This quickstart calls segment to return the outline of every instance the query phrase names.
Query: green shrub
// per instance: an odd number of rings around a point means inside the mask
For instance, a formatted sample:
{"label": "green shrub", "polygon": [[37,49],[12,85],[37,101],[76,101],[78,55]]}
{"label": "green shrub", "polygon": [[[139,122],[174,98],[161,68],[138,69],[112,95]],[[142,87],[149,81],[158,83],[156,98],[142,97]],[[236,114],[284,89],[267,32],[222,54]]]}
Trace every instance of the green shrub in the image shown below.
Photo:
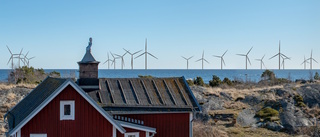
{"label": "green shrub", "polygon": [[262,109],[256,113],[256,116],[262,118],[266,119],[268,118],[271,119],[269,118],[274,117],[279,116],[279,112],[278,111],[274,109],[269,107],[266,107]]}
{"label": "green shrub", "polygon": [[276,78],[274,72],[273,72],[269,70],[266,70],[262,73],[261,78],[263,78],[267,80],[274,80]]}
{"label": "green shrub", "polygon": [[296,95],[295,94],[294,99],[296,103],[295,105],[298,107],[306,107],[306,106],[303,101],[303,97],[299,95]]}
{"label": "green shrub", "polygon": [[139,78],[155,78],[153,76],[149,75],[138,75]]}
{"label": "green shrub", "polygon": [[231,80],[227,78],[224,78],[222,82],[224,84],[226,84],[230,86],[233,84]]}
{"label": "green shrub", "polygon": [[214,74],[212,80],[209,81],[209,85],[213,87],[219,86],[222,82],[221,81],[219,77],[215,75]]}
{"label": "green shrub", "polygon": [[49,76],[54,77],[60,77],[62,75],[60,73],[56,71],[53,71],[49,73]]}
{"label": "green shrub", "polygon": [[202,77],[196,77],[196,79],[194,79],[194,84],[200,86],[204,86],[205,85],[203,80]]}
{"label": "green shrub", "polygon": [[318,72],[316,72],[314,78],[316,80],[320,80],[320,77]]}
{"label": "green shrub", "polygon": [[188,80],[185,81],[187,82],[189,86],[193,86],[194,84],[193,80],[188,79]]}

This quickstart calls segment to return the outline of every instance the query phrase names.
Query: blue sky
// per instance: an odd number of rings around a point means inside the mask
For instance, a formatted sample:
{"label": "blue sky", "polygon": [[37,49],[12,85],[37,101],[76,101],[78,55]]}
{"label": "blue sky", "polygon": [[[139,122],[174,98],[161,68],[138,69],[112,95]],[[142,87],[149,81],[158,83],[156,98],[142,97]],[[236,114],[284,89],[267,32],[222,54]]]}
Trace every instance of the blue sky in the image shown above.
{"label": "blue sky", "polygon": [[[7,63],[10,55],[6,47],[7,44],[13,52],[17,53],[24,47],[24,53],[29,52],[29,57],[36,56],[29,64],[36,68],[55,69],[63,69],[78,68],[77,61],[81,60],[85,52],[89,37],[93,38],[92,52],[97,61],[104,62],[108,52],[123,54],[125,48],[131,51],[144,50],[144,40],[148,37],[148,51],[160,59],[148,58],[148,69],[186,69],[186,62],[180,56],[194,56],[189,63],[189,69],[201,69],[201,63],[194,61],[200,58],[203,50],[205,51],[205,57],[211,64],[205,64],[205,69],[220,69],[220,60],[211,56],[223,54],[225,50],[229,50],[225,56],[226,69],[245,69],[245,58],[235,55],[239,53],[245,53],[253,46],[252,51],[249,55],[252,64],[248,69],[260,69],[260,63],[254,60],[266,55],[264,62],[269,69],[278,69],[278,59],[268,59],[278,52],[278,43],[281,39],[282,52],[292,59],[285,63],[287,69],[301,69],[304,55],[309,57],[312,48],[314,53],[314,58],[320,62],[320,0],[314,0],[214,0],[202,1],[180,0],[150,0],[98,1],[67,1],[63,0],[47,1],[39,0],[19,1],[1,0],[0,5],[0,69],[7,69],[11,67]],[[144,69],[144,58],[139,58],[134,61],[136,69]],[[130,56],[125,56],[126,69],[130,69]],[[106,64],[101,63],[99,68],[103,69],[107,68]],[[314,64],[313,68],[320,69],[320,64]],[[120,63],[117,63],[117,68],[120,68]]]}

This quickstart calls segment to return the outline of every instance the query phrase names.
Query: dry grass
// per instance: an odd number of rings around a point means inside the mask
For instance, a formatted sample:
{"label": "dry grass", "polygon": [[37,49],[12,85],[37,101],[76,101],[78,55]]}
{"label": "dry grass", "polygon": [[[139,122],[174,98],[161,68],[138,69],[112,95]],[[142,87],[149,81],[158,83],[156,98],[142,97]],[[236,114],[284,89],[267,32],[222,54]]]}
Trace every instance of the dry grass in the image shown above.
{"label": "dry grass", "polygon": [[16,97],[16,94],[15,94],[11,92],[7,94],[7,98],[9,101],[13,101]]}
{"label": "dry grass", "polygon": [[289,137],[291,136],[287,134],[282,132],[275,132],[267,129],[261,128],[248,128],[234,127],[230,127],[225,129],[229,136],[234,137]]}
{"label": "dry grass", "polygon": [[0,90],[7,90],[17,87],[19,87],[31,89],[35,88],[37,85],[35,84],[12,84],[0,83]]}
{"label": "dry grass", "polygon": [[257,87],[242,89],[231,87],[227,88],[215,87],[211,88],[207,88],[204,92],[205,95],[211,95],[220,96],[220,93],[223,92],[231,96],[233,100],[236,100],[238,98],[245,98],[245,96],[250,95],[256,96],[260,96],[258,92],[257,91],[265,90],[269,90],[274,89],[283,88],[283,85],[278,85],[274,86],[258,87]]}
{"label": "dry grass", "polygon": [[203,124],[204,123],[198,122],[193,122],[193,136],[196,137],[228,137],[228,134],[227,133],[212,126]]}
{"label": "dry grass", "polygon": [[5,133],[6,131],[6,129],[4,128],[5,127],[0,125],[0,135]]}

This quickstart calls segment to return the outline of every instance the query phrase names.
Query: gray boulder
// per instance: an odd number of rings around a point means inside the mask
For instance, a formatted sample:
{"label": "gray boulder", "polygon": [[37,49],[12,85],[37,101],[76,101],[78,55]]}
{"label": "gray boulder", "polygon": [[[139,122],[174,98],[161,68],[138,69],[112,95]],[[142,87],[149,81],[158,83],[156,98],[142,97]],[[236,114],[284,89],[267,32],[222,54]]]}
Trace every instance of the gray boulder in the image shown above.
{"label": "gray boulder", "polygon": [[241,111],[238,115],[236,120],[237,124],[238,124],[243,127],[247,127],[251,126],[256,123],[257,123],[258,119],[254,117],[256,112],[252,109],[248,109],[250,108],[246,109],[245,109]]}
{"label": "gray boulder", "polygon": [[284,127],[281,125],[277,123],[273,122],[267,122],[266,124],[266,128],[273,131],[279,131],[283,129]]}

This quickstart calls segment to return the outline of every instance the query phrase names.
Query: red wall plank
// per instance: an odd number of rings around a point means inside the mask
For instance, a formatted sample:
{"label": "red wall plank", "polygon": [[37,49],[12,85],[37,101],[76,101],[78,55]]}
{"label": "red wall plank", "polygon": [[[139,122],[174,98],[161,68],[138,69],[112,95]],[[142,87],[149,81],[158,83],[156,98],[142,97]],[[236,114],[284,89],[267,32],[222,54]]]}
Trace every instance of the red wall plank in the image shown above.
{"label": "red wall plank", "polygon": [[134,114],[118,115],[120,116],[124,116],[130,118],[132,118],[144,121],[144,125],[147,126],[151,127],[156,128],[156,132],[155,137],[189,137],[189,120],[190,116],[189,113],[166,113],[162,114]]}
{"label": "red wall plank", "polygon": [[[100,137],[112,137],[112,132],[113,126],[97,111],[78,93],[70,86],[68,86],[54,99],[46,106],[34,117],[21,129],[21,137],[29,137],[31,133],[47,133],[48,137],[87,137],[91,136]],[[75,100],[75,120],[68,120],[60,121],[60,100]]]}

